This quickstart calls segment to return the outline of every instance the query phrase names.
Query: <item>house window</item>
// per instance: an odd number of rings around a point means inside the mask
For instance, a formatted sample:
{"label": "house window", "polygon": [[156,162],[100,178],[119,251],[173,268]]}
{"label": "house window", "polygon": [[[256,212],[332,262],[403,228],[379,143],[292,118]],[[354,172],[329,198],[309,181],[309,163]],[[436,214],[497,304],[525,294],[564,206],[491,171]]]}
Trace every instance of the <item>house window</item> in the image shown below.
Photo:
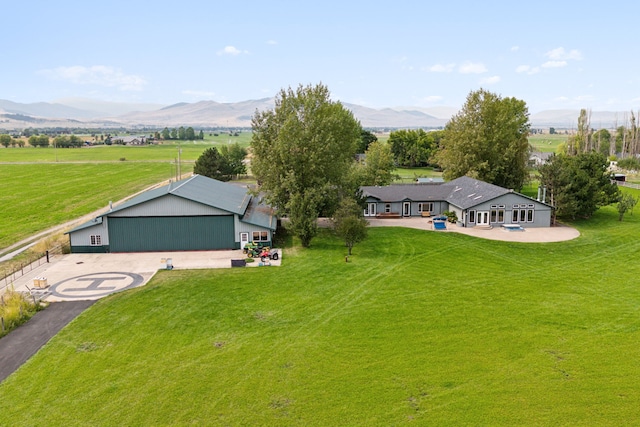
{"label": "house window", "polygon": [[387,204],[389,203],[385,204],[385,213],[390,213],[391,211],[391,204]]}
{"label": "house window", "polygon": [[505,215],[504,205],[499,205],[501,206],[494,205],[492,209],[490,211],[490,222],[493,222],[504,223],[504,219]]}
{"label": "house window", "polygon": [[252,234],[253,241],[256,242],[265,242],[269,240],[268,237],[268,232],[266,231],[254,231]]}
{"label": "house window", "polygon": [[526,222],[526,209],[521,209],[520,212],[520,222]]}
{"label": "house window", "polygon": [[469,223],[475,223],[475,219],[476,211],[474,210],[470,210],[468,214],[469,214]]}
{"label": "house window", "polygon": [[534,210],[532,209],[528,209],[527,212],[527,222],[533,222],[534,218]]}
{"label": "house window", "polygon": [[100,246],[102,245],[101,240],[101,236],[99,235],[91,235],[90,238],[90,245],[93,246]]}
{"label": "house window", "polygon": [[431,202],[427,202],[429,203],[419,203],[418,206],[418,211],[419,213],[426,212],[433,212],[433,203]]}

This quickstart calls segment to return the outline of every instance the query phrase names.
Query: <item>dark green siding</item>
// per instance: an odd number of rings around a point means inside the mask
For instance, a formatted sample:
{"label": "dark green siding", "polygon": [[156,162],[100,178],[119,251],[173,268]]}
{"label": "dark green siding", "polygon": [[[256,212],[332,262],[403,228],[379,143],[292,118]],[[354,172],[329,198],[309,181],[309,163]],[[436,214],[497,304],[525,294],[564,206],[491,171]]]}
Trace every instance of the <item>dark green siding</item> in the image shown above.
{"label": "dark green siding", "polygon": [[110,252],[176,251],[199,250],[232,249],[236,246],[234,235],[234,219],[232,215],[226,216],[198,216],[176,217],[112,217],[108,218]]}
{"label": "dark green siding", "polygon": [[109,246],[72,246],[70,247],[71,253],[108,253],[109,251]]}

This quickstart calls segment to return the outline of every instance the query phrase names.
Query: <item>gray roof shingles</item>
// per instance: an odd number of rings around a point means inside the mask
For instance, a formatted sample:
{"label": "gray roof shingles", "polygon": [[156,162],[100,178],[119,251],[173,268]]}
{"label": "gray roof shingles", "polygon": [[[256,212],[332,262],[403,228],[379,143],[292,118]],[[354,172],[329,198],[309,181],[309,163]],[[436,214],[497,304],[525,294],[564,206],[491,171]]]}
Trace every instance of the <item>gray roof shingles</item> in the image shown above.
{"label": "gray roof shingles", "polygon": [[462,209],[467,209],[513,191],[469,177],[464,176],[445,183],[437,184],[401,184],[382,187],[370,186],[362,187],[363,194],[368,197],[372,197],[386,203],[405,201],[445,201]]}

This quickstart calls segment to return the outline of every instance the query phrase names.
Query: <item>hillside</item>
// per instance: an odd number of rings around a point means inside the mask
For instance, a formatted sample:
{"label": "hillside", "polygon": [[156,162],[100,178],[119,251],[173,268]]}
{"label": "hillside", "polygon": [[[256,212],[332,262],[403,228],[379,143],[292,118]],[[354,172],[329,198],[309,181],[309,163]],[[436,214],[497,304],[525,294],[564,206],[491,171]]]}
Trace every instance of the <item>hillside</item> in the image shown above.
{"label": "hillside", "polygon": [[[113,103],[91,100],[71,98],[53,103],[42,102],[25,104],[0,99],[0,129],[20,129],[28,127],[152,127],[158,128],[183,126],[202,127],[251,127],[251,117],[257,110],[261,111],[274,108],[274,98],[266,98],[233,103],[222,103],[214,101],[184,102],[171,105]],[[376,109],[355,104],[343,103],[366,128],[408,128],[412,127],[433,128],[443,127],[450,118],[457,112],[457,108],[444,106],[428,108],[406,106],[400,107]],[[580,110],[546,110],[530,114],[533,128],[543,128],[554,127],[562,129],[575,128]],[[627,112],[593,111],[591,117],[591,123],[593,128],[611,128],[625,124],[631,114]]]}

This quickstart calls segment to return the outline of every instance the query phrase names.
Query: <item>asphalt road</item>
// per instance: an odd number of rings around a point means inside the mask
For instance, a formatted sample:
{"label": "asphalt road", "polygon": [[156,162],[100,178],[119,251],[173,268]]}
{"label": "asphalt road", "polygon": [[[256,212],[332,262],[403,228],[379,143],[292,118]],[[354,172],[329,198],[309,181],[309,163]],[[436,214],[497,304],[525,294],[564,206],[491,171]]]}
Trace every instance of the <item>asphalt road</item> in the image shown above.
{"label": "asphalt road", "polygon": [[15,371],[33,355],[67,324],[96,301],[83,300],[51,303],[47,308],[37,313],[26,323],[14,330],[6,336],[0,339],[0,383]]}

